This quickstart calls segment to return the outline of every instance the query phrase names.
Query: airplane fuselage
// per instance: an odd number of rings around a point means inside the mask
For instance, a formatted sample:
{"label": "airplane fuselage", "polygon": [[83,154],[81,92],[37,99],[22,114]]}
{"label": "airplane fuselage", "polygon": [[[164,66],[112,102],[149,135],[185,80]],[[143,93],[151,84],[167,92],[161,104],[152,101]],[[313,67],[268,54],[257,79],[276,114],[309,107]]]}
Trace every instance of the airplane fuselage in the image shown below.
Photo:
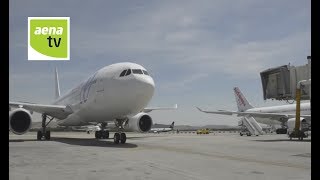
{"label": "airplane fuselage", "polygon": [[[252,112],[271,113],[275,113],[292,114],[296,114],[296,104],[292,104],[288,105],[284,105],[267,107],[251,108],[244,112]],[[281,122],[277,119],[267,118],[255,117],[256,120],[260,123],[266,124],[270,124],[274,125],[275,124],[281,124]],[[300,106],[300,114],[303,115],[311,115],[311,112],[310,103],[301,103]]]}
{"label": "airplane fuselage", "polygon": [[[103,68],[99,70],[78,86],[56,100],[53,104],[56,105],[66,105],[74,112],[66,118],[58,120],[58,125],[71,126],[77,126],[89,124],[91,122],[105,122],[132,116],[140,112],[143,108],[147,106],[153,95],[155,86],[152,77],[147,73],[145,68],[140,65],[132,63],[117,63]],[[126,75],[122,75],[124,70],[131,71]]]}
{"label": "airplane fuselage", "polygon": [[170,128],[153,128],[149,131],[154,132],[166,132],[171,131],[174,129]]}

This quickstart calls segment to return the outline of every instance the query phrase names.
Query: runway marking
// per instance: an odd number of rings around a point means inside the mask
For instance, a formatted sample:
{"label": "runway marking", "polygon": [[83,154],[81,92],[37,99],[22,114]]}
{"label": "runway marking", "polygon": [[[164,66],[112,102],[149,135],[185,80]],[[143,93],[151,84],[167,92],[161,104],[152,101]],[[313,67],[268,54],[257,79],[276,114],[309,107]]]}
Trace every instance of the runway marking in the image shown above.
{"label": "runway marking", "polygon": [[311,153],[303,153],[305,154],[301,154],[291,155],[294,156],[305,157],[310,158],[311,157]]}
{"label": "runway marking", "polygon": [[155,162],[149,161],[144,161],[148,163],[148,166],[153,168],[165,171],[167,171],[173,174],[179,175],[185,178],[192,179],[192,180],[199,179],[198,175],[194,175],[190,174],[192,172],[188,171],[184,171],[173,167],[170,167],[166,164],[165,166],[158,164],[153,163]]}
{"label": "runway marking", "polygon": [[275,162],[259,160],[245,157],[235,156],[228,155],[221,153],[215,152],[211,153],[197,152],[190,149],[185,148],[181,149],[183,148],[170,147],[160,146],[148,145],[144,144],[142,145],[138,145],[138,149],[137,147],[136,150],[145,148],[148,149],[163,150],[168,151],[172,151],[180,153],[191,154],[195,154],[209,157],[214,158],[226,159],[230,160],[248,162],[257,163],[261,164],[277,166],[286,167],[296,168],[300,169],[304,169],[307,170],[312,168],[310,167],[306,167],[302,165],[300,165],[284,162]]}

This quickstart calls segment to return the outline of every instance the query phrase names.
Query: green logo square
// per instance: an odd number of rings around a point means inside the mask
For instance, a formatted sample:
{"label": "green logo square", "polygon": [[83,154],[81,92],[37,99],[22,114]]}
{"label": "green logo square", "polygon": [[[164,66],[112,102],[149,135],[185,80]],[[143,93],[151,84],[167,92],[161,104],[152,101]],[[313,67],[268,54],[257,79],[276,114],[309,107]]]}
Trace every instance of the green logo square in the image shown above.
{"label": "green logo square", "polygon": [[28,60],[70,60],[70,17],[28,17]]}

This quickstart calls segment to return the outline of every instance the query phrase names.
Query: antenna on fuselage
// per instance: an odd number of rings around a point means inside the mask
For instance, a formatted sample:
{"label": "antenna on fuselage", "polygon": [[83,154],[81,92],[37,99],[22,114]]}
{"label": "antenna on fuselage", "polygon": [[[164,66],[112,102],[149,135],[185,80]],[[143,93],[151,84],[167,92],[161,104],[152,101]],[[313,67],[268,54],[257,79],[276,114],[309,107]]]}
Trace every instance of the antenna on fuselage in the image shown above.
{"label": "antenna on fuselage", "polygon": [[60,91],[59,80],[57,68],[56,66],[55,71],[55,99],[58,99],[60,96]]}

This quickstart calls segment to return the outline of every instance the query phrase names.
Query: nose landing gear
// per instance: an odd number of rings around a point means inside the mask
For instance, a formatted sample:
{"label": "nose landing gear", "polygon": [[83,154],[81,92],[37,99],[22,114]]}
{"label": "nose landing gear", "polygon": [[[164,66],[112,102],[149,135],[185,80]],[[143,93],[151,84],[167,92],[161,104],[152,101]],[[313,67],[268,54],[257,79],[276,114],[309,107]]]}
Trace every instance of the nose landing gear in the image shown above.
{"label": "nose landing gear", "polygon": [[50,131],[46,130],[46,128],[50,122],[55,118],[51,117],[53,118],[49,118],[49,122],[47,123],[46,124],[47,116],[46,114],[42,114],[42,130],[39,130],[37,133],[37,140],[42,140],[44,137],[44,140],[50,140],[51,136],[51,135]]}
{"label": "nose landing gear", "polygon": [[117,131],[114,135],[114,143],[116,144],[120,144],[118,143],[124,144],[126,141],[126,134],[122,132],[123,133],[118,133]]}
{"label": "nose landing gear", "polygon": [[125,129],[123,127],[124,125],[127,121],[127,119],[116,119],[115,122],[115,124],[118,130],[119,131],[115,133],[114,136],[114,142],[115,144],[119,144],[119,143],[123,144],[125,143],[127,138],[126,139],[126,134],[123,132],[121,132]]}

